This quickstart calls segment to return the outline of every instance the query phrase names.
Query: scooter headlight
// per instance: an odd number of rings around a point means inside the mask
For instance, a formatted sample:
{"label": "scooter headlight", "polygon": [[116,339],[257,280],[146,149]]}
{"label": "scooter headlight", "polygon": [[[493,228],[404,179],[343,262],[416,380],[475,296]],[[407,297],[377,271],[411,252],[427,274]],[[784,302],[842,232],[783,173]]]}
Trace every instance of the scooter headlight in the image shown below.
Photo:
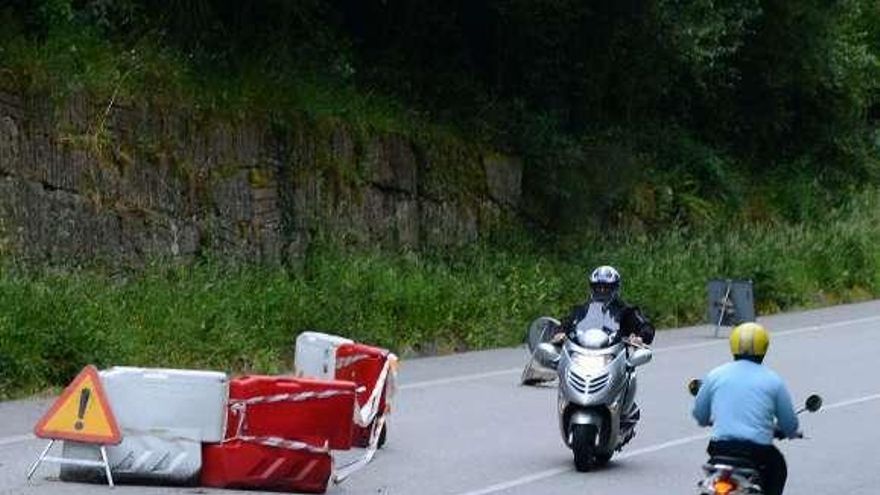
{"label": "scooter headlight", "polygon": [[600,370],[606,367],[610,363],[613,358],[613,356],[609,354],[588,354],[577,351],[573,349],[569,349],[569,354],[573,362],[579,367],[586,370]]}

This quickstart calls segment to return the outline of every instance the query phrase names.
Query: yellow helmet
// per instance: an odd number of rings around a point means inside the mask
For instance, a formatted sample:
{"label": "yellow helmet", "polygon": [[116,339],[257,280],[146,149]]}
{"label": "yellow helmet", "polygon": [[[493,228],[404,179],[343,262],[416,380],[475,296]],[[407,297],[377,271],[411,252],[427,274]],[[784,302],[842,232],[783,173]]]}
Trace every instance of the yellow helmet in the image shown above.
{"label": "yellow helmet", "polygon": [[734,328],[729,338],[731,351],[735,358],[741,357],[763,359],[768,349],[770,340],[769,333],[763,326],[753,322],[747,322],[739,325]]}

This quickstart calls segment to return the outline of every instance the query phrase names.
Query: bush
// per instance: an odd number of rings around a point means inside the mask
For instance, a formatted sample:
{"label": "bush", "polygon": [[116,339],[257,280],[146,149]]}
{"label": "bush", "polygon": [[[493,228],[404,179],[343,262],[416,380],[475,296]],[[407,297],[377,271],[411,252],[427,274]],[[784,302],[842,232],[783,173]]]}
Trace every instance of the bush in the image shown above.
{"label": "bush", "polygon": [[507,236],[505,245],[483,245],[432,253],[355,252],[330,245],[314,246],[301,266],[290,271],[262,266],[230,266],[214,260],[178,267],[152,267],[140,272],[109,274],[96,270],[27,269],[7,266],[0,277],[0,396],[7,397],[65,384],[84,364],[210,368],[235,372],[282,372],[291,369],[295,336],[306,330],[329,331],[410,355],[514,345],[521,342],[528,322],[540,315],[562,316],[586,297],[586,272],[597,264],[614,264],[624,274],[624,298],[641,306],[660,327],[696,324],[705,318],[705,281],[716,276],[753,279],[759,314],[787,309],[863,299],[880,294],[880,202],[876,193],[860,195],[814,224],[741,225],[720,229],[675,229],[654,235],[637,233],[582,237],[572,250],[560,253],[517,236]]}

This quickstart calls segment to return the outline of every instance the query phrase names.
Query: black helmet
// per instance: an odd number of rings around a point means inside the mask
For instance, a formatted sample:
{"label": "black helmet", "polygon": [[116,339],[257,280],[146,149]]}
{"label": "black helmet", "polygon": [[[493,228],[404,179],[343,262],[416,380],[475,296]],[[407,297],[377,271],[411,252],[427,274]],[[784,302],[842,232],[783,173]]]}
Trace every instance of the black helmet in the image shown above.
{"label": "black helmet", "polygon": [[616,298],[619,294],[621,283],[621,279],[620,275],[616,269],[610,266],[601,266],[593,270],[589,277],[590,290],[592,299],[598,302],[606,303]]}

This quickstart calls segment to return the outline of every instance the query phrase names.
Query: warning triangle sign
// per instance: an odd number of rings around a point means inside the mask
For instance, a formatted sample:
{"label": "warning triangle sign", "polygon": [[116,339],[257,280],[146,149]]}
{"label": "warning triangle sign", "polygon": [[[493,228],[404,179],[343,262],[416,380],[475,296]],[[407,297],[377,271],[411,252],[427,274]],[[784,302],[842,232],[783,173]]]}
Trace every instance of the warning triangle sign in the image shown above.
{"label": "warning triangle sign", "polygon": [[37,424],[34,429],[34,434],[40,438],[69,440],[88,443],[103,444],[119,444],[122,438],[114,416],[107,400],[96,368],[92,365],[87,365],[76,377]]}

